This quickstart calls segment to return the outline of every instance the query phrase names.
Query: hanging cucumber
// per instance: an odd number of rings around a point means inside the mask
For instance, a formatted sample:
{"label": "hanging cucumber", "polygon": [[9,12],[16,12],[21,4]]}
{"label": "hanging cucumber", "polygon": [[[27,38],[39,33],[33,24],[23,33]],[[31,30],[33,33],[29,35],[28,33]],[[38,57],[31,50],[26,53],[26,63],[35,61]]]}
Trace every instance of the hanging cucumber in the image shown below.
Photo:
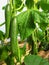
{"label": "hanging cucumber", "polygon": [[11,14],[11,8],[10,4],[7,4],[5,10],[5,18],[6,24],[5,22],[6,30],[6,38],[10,37],[9,36],[9,32],[10,26]]}
{"label": "hanging cucumber", "polygon": [[11,36],[10,34],[11,38],[11,44],[12,52],[16,57],[17,55],[17,59],[20,60],[20,50],[18,45],[17,36],[16,38],[17,34],[18,31],[16,30],[18,29],[17,26],[17,22],[16,17],[14,17],[11,22]]}

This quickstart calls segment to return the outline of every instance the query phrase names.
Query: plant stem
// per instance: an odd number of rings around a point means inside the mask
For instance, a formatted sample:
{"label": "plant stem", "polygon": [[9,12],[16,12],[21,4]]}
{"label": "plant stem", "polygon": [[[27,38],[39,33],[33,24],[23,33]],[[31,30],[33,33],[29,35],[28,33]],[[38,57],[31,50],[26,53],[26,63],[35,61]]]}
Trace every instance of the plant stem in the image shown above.
{"label": "plant stem", "polygon": [[0,23],[0,26],[2,26],[6,23],[4,21],[1,25]]}
{"label": "plant stem", "polygon": [[10,3],[12,7],[12,0],[10,0]]}
{"label": "plant stem", "polygon": [[17,41],[17,45],[18,53],[19,61],[21,61],[20,58],[21,60],[20,55],[20,49],[18,43],[18,39]]}
{"label": "plant stem", "polygon": [[38,10],[36,4],[36,0],[34,0],[34,10]]}
{"label": "plant stem", "polygon": [[12,0],[10,0],[11,9],[13,9]]}
{"label": "plant stem", "polygon": [[16,11],[20,10],[23,6],[23,2],[20,7],[15,10]]}
{"label": "plant stem", "polygon": [[33,53],[33,54],[37,54],[38,52],[38,48],[37,39],[35,35],[36,35],[36,31],[35,30],[32,34],[32,38],[34,42]]}

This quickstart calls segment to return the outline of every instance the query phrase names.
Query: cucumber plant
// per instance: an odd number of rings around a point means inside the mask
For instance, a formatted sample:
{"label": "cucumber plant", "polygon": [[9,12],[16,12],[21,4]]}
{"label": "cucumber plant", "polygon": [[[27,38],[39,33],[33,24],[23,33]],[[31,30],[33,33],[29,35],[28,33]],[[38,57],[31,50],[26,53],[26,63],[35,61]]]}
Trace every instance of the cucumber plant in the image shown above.
{"label": "cucumber plant", "polygon": [[[0,62],[3,61],[4,61],[8,64],[6,65],[13,65],[18,64],[16,63],[19,62],[20,64],[21,65],[22,65],[21,60],[23,55],[26,55],[25,50],[26,52],[26,48],[24,47],[22,48],[19,47],[19,43],[17,38],[19,33],[20,35],[21,41],[24,41],[27,37],[28,44],[31,45],[31,50],[30,54],[36,54],[37,55],[39,50],[39,46],[38,42],[42,43],[42,42],[46,40],[46,38],[44,37],[46,37],[48,33],[46,35],[46,32],[45,32],[48,26],[49,22],[49,14],[48,16],[49,11],[48,13],[49,9],[47,6],[49,5],[48,1],[49,2],[48,0],[33,0],[29,1],[31,0],[9,0],[9,1],[5,7],[4,6],[5,14],[5,22],[1,24],[0,25],[1,26],[5,24],[5,28],[6,30],[4,34],[1,30],[0,33],[0,41],[1,39],[0,49],[1,53],[0,54]],[[24,59],[25,65],[27,64],[28,65],[28,63],[26,61],[28,60]],[[24,12],[23,10],[25,6],[27,8]],[[10,37],[10,41],[6,41],[9,39]],[[16,61],[18,61],[16,62],[14,61],[14,57]],[[16,13],[19,12],[20,12],[20,14]],[[36,60],[39,62],[39,59]],[[42,9],[42,11],[39,10]],[[24,1],[25,1],[25,5],[24,2]],[[32,59],[34,56],[31,58]],[[36,55],[35,58],[37,57]],[[23,45],[25,46],[25,44]],[[35,63],[34,65],[36,65]]]}

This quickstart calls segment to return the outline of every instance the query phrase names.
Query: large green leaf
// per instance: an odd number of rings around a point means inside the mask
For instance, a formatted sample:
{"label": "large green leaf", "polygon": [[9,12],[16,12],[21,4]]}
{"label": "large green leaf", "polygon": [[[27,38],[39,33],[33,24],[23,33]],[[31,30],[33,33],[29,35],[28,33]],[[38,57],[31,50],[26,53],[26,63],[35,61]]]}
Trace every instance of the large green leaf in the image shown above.
{"label": "large green leaf", "polygon": [[42,12],[38,12],[39,17],[40,21],[38,24],[40,28],[41,28],[44,32],[49,22],[48,18],[47,13]]}
{"label": "large green leaf", "polygon": [[47,13],[38,11],[34,11],[34,16],[36,23],[42,23],[40,22],[44,23],[42,22],[46,23],[49,23],[47,20],[48,20],[48,16]]}
{"label": "large green leaf", "polygon": [[32,33],[35,28],[35,24],[38,23],[39,27],[42,31],[45,31],[46,28],[49,22],[48,23],[48,18],[47,13],[43,12],[41,12],[33,10],[29,10],[24,12],[23,12],[17,16],[18,25],[18,29],[22,40],[23,40],[32,34]]}
{"label": "large green leaf", "polygon": [[48,18],[47,13],[43,12],[35,11],[33,12],[32,10],[32,17],[34,18],[34,22],[37,23],[38,23],[39,27],[44,31],[46,28],[49,22],[48,23]]}
{"label": "large green leaf", "polygon": [[34,3],[34,1],[32,0],[26,0],[26,5],[28,9],[29,7],[29,9],[33,7]]}
{"label": "large green leaf", "polygon": [[32,17],[31,11],[29,10],[27,11],[26,11],[22,13],[17,16],[18,25],[18,29],[22,40],[23,40],[28,37],[28,36],[32,34],[32,33],[35,28],[34,19]]}
{"label": "large green leaf", "polygon": [[49,7],[49,0],[41,0],[40,3],[41,8],[45,11],[48,11],[49,9],[48,5]]}
{"label": "large green leaf", "polygon": [[13,2],[13,6],[17,8],[19,8],[22,3],[22,1],[20,0],[12,0]]}
{"label": "large green leaf", "polygon": [[49,65],[49,62],[47,60],[40,57],[36,55],[29,55],[25,57],[24,61],[25,65]]}

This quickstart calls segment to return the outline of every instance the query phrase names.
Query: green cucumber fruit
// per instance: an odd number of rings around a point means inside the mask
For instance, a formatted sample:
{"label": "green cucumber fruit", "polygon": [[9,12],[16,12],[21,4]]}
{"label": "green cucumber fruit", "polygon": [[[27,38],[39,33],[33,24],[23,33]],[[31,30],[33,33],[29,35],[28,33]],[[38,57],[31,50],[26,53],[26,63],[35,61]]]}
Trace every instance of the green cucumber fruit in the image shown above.
{"label": "green cucumber fruit", "polygon": [[10,25],[11,17],[11,8],[10,4],[7,4],[5,10],[5,18],[6,24],[5,22],[6,30],[6,38],[10,37],[9,36]]}
{"label": "green cucumber fruit", "polygon": [[17,59],[20,60],[20,50],[18,45],[17,36],[16,38],[17,34],[18,31],[16,30],[18,29],[17,26],[17,21],[16,17],[14,17],[11,22],[11,33],[10,31],[11,35],[10,34],[11,38],[11,46],[12,52],[15,56],[16,54]]}

